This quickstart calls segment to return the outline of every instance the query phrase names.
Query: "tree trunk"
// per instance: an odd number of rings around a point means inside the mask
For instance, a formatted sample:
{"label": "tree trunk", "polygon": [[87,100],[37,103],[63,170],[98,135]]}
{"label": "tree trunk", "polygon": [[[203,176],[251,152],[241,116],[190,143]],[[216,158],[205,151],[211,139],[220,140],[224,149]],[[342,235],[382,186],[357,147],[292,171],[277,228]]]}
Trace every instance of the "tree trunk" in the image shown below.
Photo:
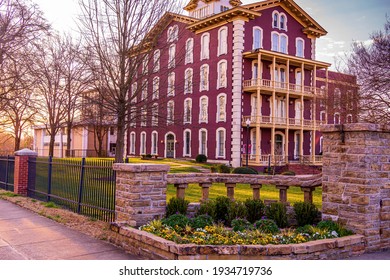
{"label": "tree trunk", "polygon": [[115,156],[115,162],[118,163],[122,163],[124,162],[124,158],[125,132],[126,131],[125,118],[124,114],[120,114],[118,118],[117,129],[116,151]]}
{"label": "tree trunk", "polygon": [[67,138],[66,153],[66,157],[70,156],[71,144],[71,139],[72,141],[71,137],[72,123],[73,122],[68,122],[67,125]]}
{"label": "tree trunk", "polygon": [[51,134],[50,136],[49,149],[49,156],[53,157],[54,155],[54,149],[55,139],[55,135]]}

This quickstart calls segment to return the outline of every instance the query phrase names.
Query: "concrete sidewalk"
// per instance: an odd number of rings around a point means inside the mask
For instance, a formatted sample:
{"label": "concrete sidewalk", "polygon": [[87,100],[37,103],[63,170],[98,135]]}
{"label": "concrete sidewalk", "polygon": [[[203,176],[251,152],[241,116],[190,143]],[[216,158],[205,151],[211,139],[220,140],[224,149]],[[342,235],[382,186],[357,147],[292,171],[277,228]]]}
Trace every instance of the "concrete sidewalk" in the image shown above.
{"label": "concrete sidewalk", "polygon": [[126,253],[122,250],[104,241],[98,240],[41,216],[26,209],[20,207],[10,202],[0,199],[0,260],[102,260],[133,260],[138,259],[137,257]]}

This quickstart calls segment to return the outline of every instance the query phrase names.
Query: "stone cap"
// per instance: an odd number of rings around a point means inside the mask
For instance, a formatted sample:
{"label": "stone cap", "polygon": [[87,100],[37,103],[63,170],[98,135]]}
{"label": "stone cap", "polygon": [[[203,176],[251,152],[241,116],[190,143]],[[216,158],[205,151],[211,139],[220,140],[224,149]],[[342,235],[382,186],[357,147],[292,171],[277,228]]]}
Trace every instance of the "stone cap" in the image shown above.
{"label": "stone cap", "polygon": [[390,133],[390,125],[384,125],[372,123],[348,123],[346,124],[340,124],[334,125],[336,124],[322,125],[320,126],[320,130],[322,133],[331,132],[337,132],[343,130],[344,132],[348,132],[355,131],[355,132],[364,131],[381,132]]}
{"label": "stone cap", "polygon": [[164,164],[139,164],[119,163],[114,163],[113,166],[113,170],[118,171],[133,172],[137,173],[142,172],[168,172],[170,169],[170,165]]}
{"label": "stone cap", "polygon": [[15,152],[15,155],[18,156],[38,156],[38,153],[29,149],[26,148]]}

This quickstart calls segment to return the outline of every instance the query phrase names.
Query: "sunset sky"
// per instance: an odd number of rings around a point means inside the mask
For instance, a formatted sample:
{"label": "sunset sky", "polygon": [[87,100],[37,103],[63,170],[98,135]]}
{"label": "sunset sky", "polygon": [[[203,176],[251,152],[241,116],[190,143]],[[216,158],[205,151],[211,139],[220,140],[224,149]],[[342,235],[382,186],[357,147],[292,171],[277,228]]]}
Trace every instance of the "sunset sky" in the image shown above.
{"label": "sunset sky", "polygon": [[[317,60],[328,62],[334,64],[335,62],[335,57],[342,55],[350,50],[351,45],[353,41],[368,41],[370,35],[373,31],[382,30],[386,19],[386,14],[390,16],[390,5],[388,0],[294,0],[299,5],[313,18],[323,27],[328,31],[327,35],[319,39],[317,43]],[[46,17],[53,25],[54,28],[60,31],[68,31],[78,29],[73,20],[79,12],[78,5],[78,0],[65,0],[61,1],[45,0],[31,0],[40,6]],[[241,0],[245,4],[253,3],[259,1],[253,0]]]}

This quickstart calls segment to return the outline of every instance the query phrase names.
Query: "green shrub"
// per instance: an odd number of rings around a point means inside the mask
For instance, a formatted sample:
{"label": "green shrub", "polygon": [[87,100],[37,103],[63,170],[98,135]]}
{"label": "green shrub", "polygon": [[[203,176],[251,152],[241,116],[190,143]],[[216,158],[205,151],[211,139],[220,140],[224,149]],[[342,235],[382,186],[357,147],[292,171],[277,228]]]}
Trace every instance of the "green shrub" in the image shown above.
{"label": "green shrub", "polygon": [[174,214],[181,214],[186,215],[189,203],[190,202],[182,198],[180,198],[172,197],[169,201],[166,207],[166,217],[168,217]]}
{"label": "green shrub", "polygon": [[203,154],[198,154],[200,155],[197,155],[195,160],[196,160],[197,163],[206,163],[207,161],[207,156]]}
{"label": "green shrub", "polygon": [[237,218],[238,219],[233,219],[231,223],[233,230],[234,231],[238,231],[251,230],[253,228],[251,223],[245,219]]}
{"label": "green shrub", "polygon": [[228,166],[224,164],[221,164],[217,166],[217,171],[220,173],[231,173],[231,168]]}
{"label": "green shrub", "polygon": [[215,201],[211,200],[208,200],[201,203],[199,208],[195,216],[206,215],[208,215],[211,216],[214,220],[216,215],[215,212]]}
{"label": "green shrub", "polygon": [[207,226],[211,226],[213,223],[213,219],[210,215],[204,214],[196,217],[191,220],[191,226],[195,229],[201,228],[205,228]]}
{"label": "green shrub", "polygon": [[175,229],[176,230],[182,230],[188,225],[190,225],[190,219],[184,215],[180,214],[174,214],[162,220],[162,222],[163,224],[171,227]]}
{"label": "green shrub", "polygon": [[252,223],[259,220],[263,217],[265,213],[264,212],[265,206],[263,202],[259,199],[247,199],[245,202],[245,206],[247,210],[247,220]]}
{"label": "green shrub", "polygon": [[244,203],[241,201],[230,201],[227,218],[224,222],[225,222],[225,225],[230,226],[233,219],[244,219],[247,215],[247,210]]}
{"label": "green shrub", "polygon": [[293,205],[293,207],[295,214],[296,219],[299,227],[306,225],[314,224],[314,223],[317,218],[319,214],[319,212],[317,208],[314,204],[307,202],[298,202]]}
{"label": "green shrub", "polygon": [[255,228],[264,233],[276,234],[276,233],[280,232],[280,231],[277,225],[273,220],[267,219],[261,219],[263,220],[258,220],[254,225]]}
{"label": "green shrub", "polygon": [[231,201],[228,197],[222,196],[220,196],[216,198],[215,205],[215,217],[213,217],[215,221],[219,222],[220,221],[226,223],[224,224],[228,224],[227,221],[229,221],[229,214],[231,207]]}
{"label": "green shrub", "polygon": [[237,174],[258,174],[258,173],[255,169],[248,167],[239,167],[235,168],[232,172],[232,173]]}
{"label": "green shrub", "polygon": [[331,220],[323,220],[325,221],[320,221],[317,225],[318,228],[322,229],[326,229],[330,231],[336,231],[340,237],[351,235],[354,233],[352,231],[345,228],[345,227],[338,223]]}
{"label": "green shrub", "polygon": [[287,218],[287,209],[285,204],[280,202],[275,202],[277,203],[272,203],[268,206],[266,208],[266,216],[270,219],[274,220],[276,224],[277,224],[279,228],[283,228],[287,227],[288,223]]}

